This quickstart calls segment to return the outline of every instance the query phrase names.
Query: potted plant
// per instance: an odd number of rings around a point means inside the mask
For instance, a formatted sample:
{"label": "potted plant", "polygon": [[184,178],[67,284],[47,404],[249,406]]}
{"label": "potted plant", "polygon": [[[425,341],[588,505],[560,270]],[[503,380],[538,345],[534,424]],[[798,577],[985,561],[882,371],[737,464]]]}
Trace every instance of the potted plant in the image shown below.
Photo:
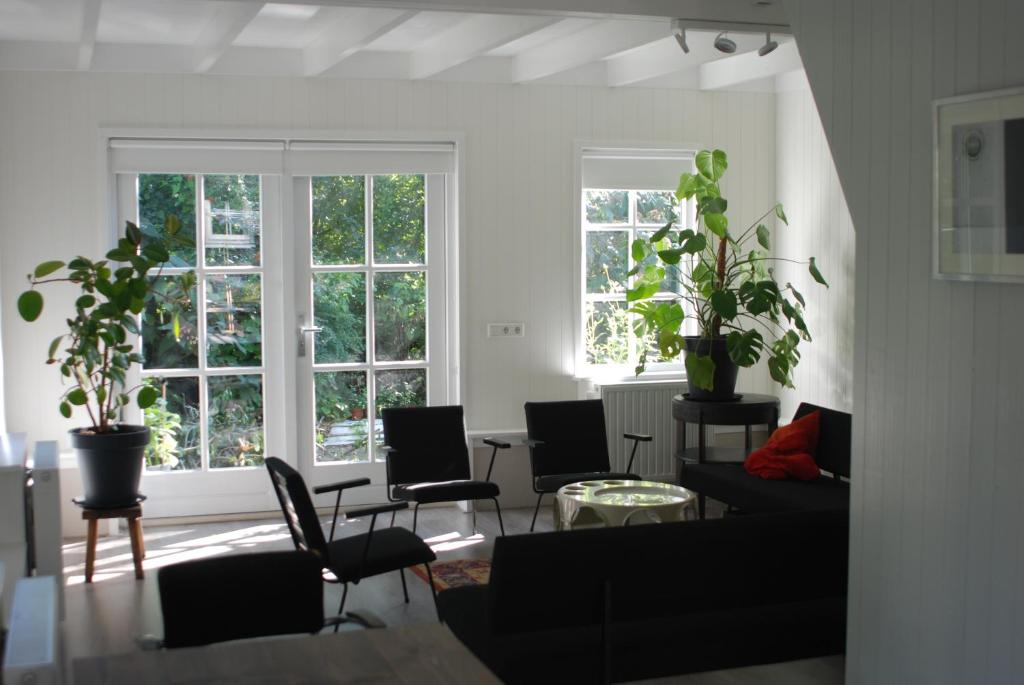
{"label": "potted plant", "polygon": [[[67,262],[53,260],[39,264],[28,278],[32,288],[19,296],[17,306],[20,316],[32,323],[41,315],[45,301],[36,286],[56,282],[67,282],[81,290],[74,304],[74,317],[66,319],[67,331],[54,339],[48,349],[46,364],[56,365],[68,386],[59,399],[59,412],[68,419],[76,405],[87,411],[91,425],[70,430],[71,444],[76,450],[84,486],[84,502],[91,507],[117,507],[133,504],[137,499],[145,451],[151,440],[149,427],[118,423],[122,410],[130,401],[131,393],[137,391],[136,402],[141,409],[156,403],[159,394],[155,388],[141,385],[126,390],[127,374],[132,365],[142,361],[130,336],[139,333],[138,317],[152,291],[152,284],[170,255],[164,243],[144,239],[137,225],[127,222],[125,234],[103,260],[95,261],[79,256]],[[174,277],[186,299],[196,282],[193,272]],[[176,234],[181,223],[169,216],[164,226],[168,237]]]}
{"label": "potted plant", "polygon": [[[637,238],[632,245],[632,255],[636,265],[628,274],[636,277],[626,296],[636,316],[635,331],[642,340],[651,334],[663,359],[670,360],[684,352],[690,397],[705,400],[733,399],[738,367],[752,367],[765,353],[771,378],[787,387],[793,387],[792,373],[799,361],[799,340],[812,340],[803,316],[804,298],[790,283],[780,286],[770,265],[778,261],[806,264],[814,281],[828,287],[812,256],[805,261],[769,255],[770,231],[763,222],[772,215],[788,225],[782,205],[777,203],[739,233],[731,233],[726,215],[728,203],[721,193],[720,181],[728,166],[726,152],[702,150],[695,157],[696,173],[682,173],[675,196],[679,202],[694,199],[696,207],[695,229],[678,229],[674,218],[648,239]],[[681,334],[686,317],[694,317],[699,334],[694,337]],[[655,297],[665,291],[666,275],[675,288],[673,298]],[[646,348],[635,371],[639,374],[647,366]],[[758,246],[748,245],[755,238]]]}

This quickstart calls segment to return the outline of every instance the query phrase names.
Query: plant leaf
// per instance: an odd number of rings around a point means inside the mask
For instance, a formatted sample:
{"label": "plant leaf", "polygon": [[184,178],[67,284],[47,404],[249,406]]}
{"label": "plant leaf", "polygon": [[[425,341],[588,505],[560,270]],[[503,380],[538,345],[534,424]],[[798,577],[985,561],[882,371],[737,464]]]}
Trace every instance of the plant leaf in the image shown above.
{"label": "plant leaf", "polygon": [[809,271],[812,276],[814,280],[828,288],[828,284],[818,269],[816,265],[814,257],[810,257],[809,262]]}
{"label": "plant leaf", "polygon": [[41,314],[43,307],[43,298],[41,294],[34,290],[30,290],[21,294],[17,301],[17,308],[19,313],[24,320],[30,322],[35,321]]}
{"label": "plant leaf", "polygon": [[770,245],[769,238],[770,234],[768,229],[764,224],[759,224],[756,229],[757,238],[759,243],[767,250],[770,249]]}
{"label": "plant leaf", "polygon": [[88,398],[84,390],[80,387],[76,387],[69,392],[66,399],[72,404],[78,406],[85,405],[88,400]]}
{"label": "plant leaf", "polygon": [[641,238],[637,238],[633,241],[631,249],[632,257],[635,262],[640,262],[644,260],[646,256],[646,248],[645,241]]}
{"label": "plant leaf", "polygon": [[165,218],[164,227],[166,233],[170,236],[174,236],[179,232],[181,225],[180,221],[176,215],[171,214]]}
{"label": "plant leaf", "polygon": [[702,356],[692,353],[685,356],[685,366],[687,373],[688,380],[698,387],[707,390],[713,390],[715,365],[710,356]]}
{"label": "plant leaf", "polygon": [[47,261],[40,264],[35,268],[34,275],[35,278],[42,278],[51,274],[65,266],[63,261],[56,260],[52,261]]}
{"label": "plant leaf", "polygon": [[125,230],[126,238],[131,241],[135,246],[139,245],[142,241],[143,234],[137,225],[131,221],[127,221]]}
{"label": "plant leaf", "polygon": [[727,336],[727,348],[731,359],[740,366],[749,367],[758,361],[760,357],[760,351],[763,346],[763,337],[755,328],[744,332],[734,331]]}
{"label": "plant leaf", "polygon": [[728,226],[728,221],[725,215],[716,213],[703,214],[705,224],[709,230],[719,238],[726,238]]}
{"label": "plant leaf", "polygon": [[710,301],[712,308],[718,316],[727,321],[736,317],[737,313],[737,299],[734,292],[727,290],[716,290],[711,294]]}
{"label": "plant leaf", "polygon": [[71,418],[72,412],[71,405],[67,402],[61,402],[59,406],[59,410],[62,416],[66,418]]}
{"label": "plant leaf", "polygon": [[691,254],[697,254],[703,251],[707,246],[707,239],[705,235],[701,233],[698,233],[689,238],[683,246],[684,252]]}
{"label": "plant leaf", "polygon": [[667,264],[674,265],[679,263],[681,256],[685,251],[682,247],[669,250],[662,250],[658,251],[658,255],[661,260]]}
{"label": "plant leaf", "polygon": [[721,178],[728,166],[726,153],[719,149],[713,151],[703,150],[697,153],[695,160],[696,166],[701,175],[710,180],[716,182]]}
{"label": "plant leaf", "polygon": [[701,201],[702,214],[713,213],[724,214],[727,209],[728,204],[727,200],[721,197],[708,197]]}
{"label": "plant leaf", "polygon": [[675,196],[678,201],[692,197],[702,186],[697,176],[690,173],[682,173],[680,177]]}
{"label": "plant leaf", "polygon": [[787,225],[788,225],[788,220],[784,212],[782,204],[780,203],[775,205],[774,210],[777,217]]}
{"label": "plant leaf", "polygon": [[794,297],[799,303],[802,307],[806,307],[806,303],[803,296],[793,287],[791,283],[787,283],[786,286],[792,293]]}
{"label": "plant leaf", "polygon": [[145,386],[138,391],[137,398],[137,403],[139,407],[144,409],[153,405],[159,397],[158,391],[153,386]]}
{"label": "plant leaf", "polygon": [[62,340],[64,336],[62,335],[54,338],[50,344],[48,351],[48,359],[53,359]]}
{"label": "plant leaf", "polygon": [[649,242],[652,244],[656,243],[664,239],[673,225],[674,221],[669,221],[668,223],[656,232],[649,238]]}

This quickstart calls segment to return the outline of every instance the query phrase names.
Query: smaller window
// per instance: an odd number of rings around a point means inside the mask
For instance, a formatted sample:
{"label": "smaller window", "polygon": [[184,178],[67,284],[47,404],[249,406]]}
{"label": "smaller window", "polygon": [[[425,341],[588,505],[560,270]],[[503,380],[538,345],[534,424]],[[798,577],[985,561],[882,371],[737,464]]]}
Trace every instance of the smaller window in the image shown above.
{"label": "smaller window", "polygon": [[[585,375],[608,373],[631,376],[646,346],[649,371],[677,370],[680,363],[660,363],[657,345],[651,340],[639,340],[633,330],[633,318],[625,295],[632,279],[627,275],[636,265],[630,248],[634,240],[649,238],[670,221],[681,227],[690,226],[691,208],[676,201],[674,194],[679,174],[692,168],[692,153],[661,153],[657,151],[585,151],[582,160],[581,232],[582,264],[581,329],[577,368]],[[678,290],[675,275],[667,274],[660,297],[671,298]]]}

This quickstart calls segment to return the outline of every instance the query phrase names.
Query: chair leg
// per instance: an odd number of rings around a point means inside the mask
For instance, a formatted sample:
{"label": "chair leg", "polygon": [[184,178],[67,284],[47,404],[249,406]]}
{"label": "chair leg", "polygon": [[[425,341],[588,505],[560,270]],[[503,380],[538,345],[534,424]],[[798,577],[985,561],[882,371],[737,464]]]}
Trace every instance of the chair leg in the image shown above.
{"label": "chair leg", "polygon": [[393,527],[395,523],[396,511],[392,511],[391,521],[390,523],[390,527]]}
{"label": "chair leg", "polygon": [[409,597],[407,589],[406,579],[404,573],[404,569],[399,569],[402,585],[405,603],[409,604]]}
{"label": "chair leg", "polygon": [[530,532],[534,531],[535,524],[541,503],[542,499],[544,493],[539,493],[538,497],[530,528]]}
{"label": "chair leg", "polygon": [[475,501],[471,502],[472,510],[472,526],[471,535],[475,534],[477,530],[477,526],[476,505]]}
{"label": "chair leg", "polygon": [[419,503],[416,503],[414,509],[414,513],[413,532],[415,533],[417,529]]}
{"label": "chair leg", "polygon": [[[338,616],[344,616],[343,612],[346,601],[348,588],[348,584],[344,582],[343,587],[343,592],[341,600],[338,611]],[[337,633],[339,626],[337,623],[334,627],[334,632]]]}
{"label": "chair leg", "polygon": [[437,602],[437,592],[434,583],[429,563],[425,563],[424,565],[426,569],[428,578],[428,583],[430,587],[439,621],[443,623]]}
{"label": "chair leg", "polygon": [[698,517],[701,521],[705,519],[705,503],[706,497],[702,494],[698,494]]}
{"label": "chair leg", "polygon": [[498,517],[500,531],[502,536],[506,535],[505,534],[502,516],[499,502],[498,502],[497,498],[492,498],[495,504],[497,517]]}

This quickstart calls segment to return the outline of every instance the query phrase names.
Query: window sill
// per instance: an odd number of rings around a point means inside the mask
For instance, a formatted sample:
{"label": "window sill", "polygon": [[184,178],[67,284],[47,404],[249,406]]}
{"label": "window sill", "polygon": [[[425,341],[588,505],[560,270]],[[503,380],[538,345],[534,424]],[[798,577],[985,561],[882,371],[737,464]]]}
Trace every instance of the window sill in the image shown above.
{"label": "window sill", "polygon": [[639,376],[626,372],[621,372],[617,370],[595,371],[588,374],[579,374],[573,376],[577,382],[588,382],[600,385],[659,384],[678,383],[685,382],[686,378],[685,370],[681,368],[645,372]]}

